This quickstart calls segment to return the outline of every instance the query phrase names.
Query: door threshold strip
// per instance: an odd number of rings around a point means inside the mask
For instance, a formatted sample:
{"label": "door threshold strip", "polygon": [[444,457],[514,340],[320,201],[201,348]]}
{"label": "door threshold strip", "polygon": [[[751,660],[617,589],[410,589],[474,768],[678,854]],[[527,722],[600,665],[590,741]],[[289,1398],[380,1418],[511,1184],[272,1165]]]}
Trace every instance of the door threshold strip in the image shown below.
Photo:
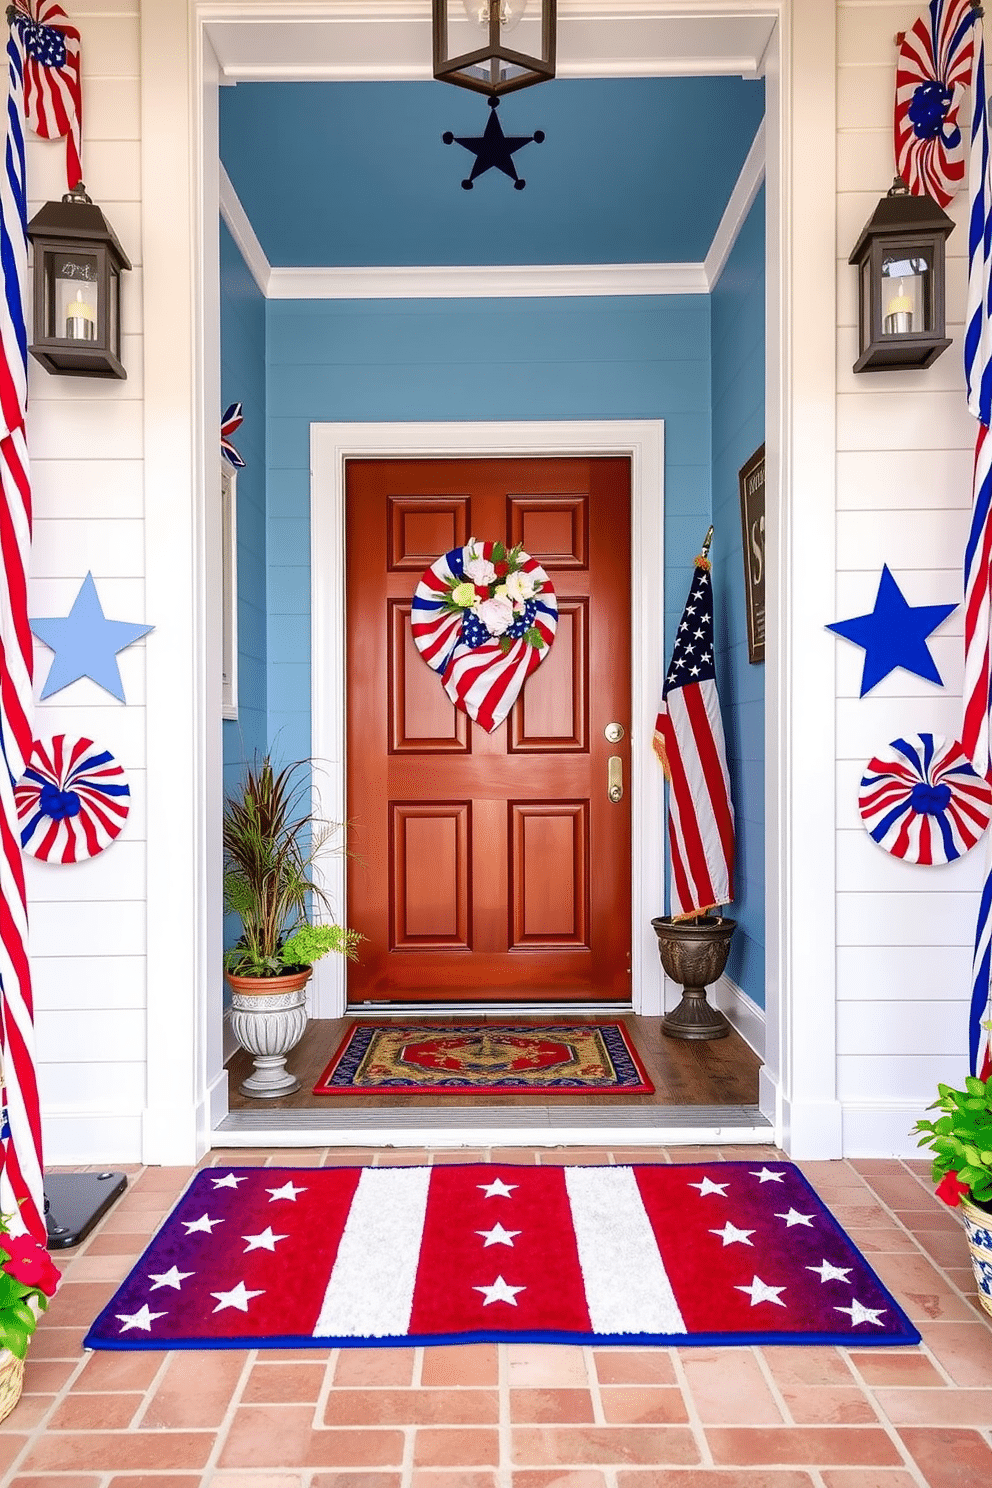
{"label": "door threshold strip", "polygon": [[402,1003],[390,1002],[366,1002],[348,1005],[345,1016],[357,1018],[435,1018],[442,1019],[451,1017],[485,1019],[572,1017],[577,1020],[586,1017],[635,1015],[630,1002],[606,1002],[580,1003],[563,1001],[559,1003],[533,1002],[499,1003],[501,1002],[439,1004],[435,1002]]}

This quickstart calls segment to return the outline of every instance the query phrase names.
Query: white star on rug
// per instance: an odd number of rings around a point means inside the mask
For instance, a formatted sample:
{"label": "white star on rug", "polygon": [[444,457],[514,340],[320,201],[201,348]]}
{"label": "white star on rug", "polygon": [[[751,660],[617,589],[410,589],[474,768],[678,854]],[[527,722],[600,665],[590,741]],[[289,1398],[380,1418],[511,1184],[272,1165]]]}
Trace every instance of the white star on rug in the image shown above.
{"label": "white star on rug", "polygon": [[508,1185],[498,1178],[488,1185],[477,1185],[482,1191],[486,1197],[501,1196],[509,1197],[518,1185]]}
{"label": "white star on rug", "polygon": [[203,1232],[208,1234],[212,1234],[212,1228],[217,1225],[224,1222],[220,1219],[212,1219],[205,1213],[200,1219],[192,1222],[183,1221],[187,1235],[197,1232]]}
{"label": "white star on rug", "polygon": [[749,1237],[756,1231],[752,1229],[739,1229],[727,1220],[722,1230],[714,1229],[709,1232],[722,1238],[723,1247],[735,1243],[743,1243],[749,1246],[754,1246]]}
{"label": "white star on rug", "polygon": [[170,1287],[180,1291],[182,1280],[192,1276],[192,1272],[187,1273],[178,1271],[178,1267],[174,1266],[168,1272],[159,1274],[149,1273],[149,1280],[155,1284],[149,1290],[153,1290],[163,1287]]}
{"label": "white star on rug", "polygon": [[792,1207],[787,1213],[778,1213],[774,1216],[785,1220],[788,1228],[798,1225],[812,1227],[813,1223],[813,1215],[805,1215],[798,1212]]}
{"label": "white star on rug", "polygon": [[869,1309],[855,1299],[850,1307],[839,1306],[834,1309],[850,1315],[852,1322],[852,1326],[856,1327],[860,1324],[867,1322],[879,1327],[885,1326],[880,1322],[880,1318],[885,1309]]}
{"label": "white star on rug", "polygon": [[513,1246],[513,1238],[523,1231],[507,1231],[498,1221],[492,1230],[475,1232],[486,1239],[484,1248],[498,1244]]}
{"label": "white star on rug", "polygon": [[750,1175],[757,1177],[762,1184],[772,1181],[779,1182],[784,1181],[784,1173],[781,1171],[775,1171],[765,1167],[757,1171],[751,1170]]}
{"label": "white star on rug", "polygon": [[244,1253],[262,1249],[274,1252],[276,1243],[281,1240],[287,1238],[287,1235],[274,1234],[271,1225],[257,1235],[244,1235],[240,1238],[248,1241]]}
{"label": "white star on rug", "polygon": [[787,1306],[782,1302],[779,1294],[786,1288],[767,1285],[755,1275],[750,1286],[738,1286],[734,1288],[741,1291],[750,1296],[752,1308],[760,1302],[766,1301],[783,1307]]}
{"label": "white star on rug", "polygon": [[122,1314],[117,1316],[124,1326],[120,1330],[122,1334],[132,1328],[139,1328],[146,1331],[150,1331],[152,1321],[167,1314],[163,1312],[150,1312],[147,1303],[137,1312],[130,1315]]}
{"label": "white star on rug", "polygon": [[265,1190],[271,1195],[270,1202],[280,1199],[287,1199],[295,1202],[297,1194],[305,1192],[307,1188],[294,1185],[292,1180],[288,1180],[281,1188],[271,1189]]}
{"label": "white star on rug", "polygon": [[525,1287],[508,1285],[500,1274],[491,1286],[476,1286],[472,1288],[484,1294],[484,1301],[483,1305],[487,1306],[497,1301],[504,1301],[516,1307],[516,1294],[522,1291]]}
{"label": "white star on rug", "polygon": [[719,1184],[713,1182],[708,1177],[704,1176],[703,1180],[698,1183],[690,1183],[688,1186],[699,1188],[701,1197],[711,1193],[716,1193],[722,1196],[726,1196],[727,1183]]}
{"label": "white star on rug", "polygon": [[849,1284],[849,1275],[852,1268],[837,1268],[824,1259],[820,1266],[809,1266],[805,1268],[819,1275],[822,1283],[831,1280],[838,1280]]}
{"label": "white star on rug", "polygon": [[264,1294],[262,1290],[247,1290],[242,1280],[237,1286],[227,1291],[213,1292],[210,1295],[218,1299],[218,1305],[213,1309],[214,1313],[230,1307],[247,1313],[249,1301],[256,1296]]}
{"label": "white star on rug", "polygon": [[247,1181],[246,1175],[237,1176],[232,1172],[221,1178],[212,1178],[212,1182],[215,1189],[228,1188],[236,1189],[241,1182]]}

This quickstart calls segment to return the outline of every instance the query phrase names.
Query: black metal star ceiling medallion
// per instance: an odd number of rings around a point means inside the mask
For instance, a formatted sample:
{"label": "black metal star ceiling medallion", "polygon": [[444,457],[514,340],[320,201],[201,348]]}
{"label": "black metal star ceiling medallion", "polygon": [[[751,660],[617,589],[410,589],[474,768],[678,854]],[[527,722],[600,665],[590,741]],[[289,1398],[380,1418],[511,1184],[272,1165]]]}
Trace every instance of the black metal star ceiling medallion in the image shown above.
{"label": "black metal star ceiling medallion", "polygon": [[445,144],[457,143],[471,152],[475,157],[470,176],[461,182],[463,189],[471,190],[476,179],[490,169],[495,168],[512,179],[516,190],[523,190],[527,182],[518,176],[513,159],[514,154],[531,142],[542,143],[545,138],[544,132],[539,130],[530,136],[505,136],[496,112],[499,102],[498,97],[492,96],[487,100],[491,111],[485,131],[481,137],[455,137],[451,131],[444,132],[442,139]]}

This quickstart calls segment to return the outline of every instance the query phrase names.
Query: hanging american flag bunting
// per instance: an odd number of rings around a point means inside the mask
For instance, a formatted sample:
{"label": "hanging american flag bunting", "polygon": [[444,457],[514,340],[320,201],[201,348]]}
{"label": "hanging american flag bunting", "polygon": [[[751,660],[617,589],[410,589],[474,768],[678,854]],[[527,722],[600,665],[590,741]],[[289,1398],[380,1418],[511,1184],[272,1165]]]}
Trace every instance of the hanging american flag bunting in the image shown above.
{"label": "hanging american flag bunting", "polygon": [[228,406],[222,416],[221,423],[221,455],[230,465],[236,468],[244,468],[246,463],[232,442],[231,436],[238,430],[243,422],[242,404],[237,402]]}
{"label": "hanging american flag bunting", "polygon": [[82,179],[81,152],[81,123],[82,119],[80,35],[57,0],[41,0],[33,17],[29,0],[17,0],[9,23],[21,38],[24,55],[23,91],[26,122],[37,135],[45,139],[66,138],[66,181],[71,191]]}
{"label": "hanging american flag bunting", "polygon": [[713,636],[713,601],[710,563],[707,557],[709,534],[702,554],[696,557],[693,579],[668,668],[653,742],[669,783],[669,836],[671,863],[671,918],[684,919],[732,901],[735,833],[723,727],[716,684]]}
{"label": "hanging american flag bunting", "polygon": [[27,342],[24,305],[27,272],[26,197],[24,146],[24,45],[19,27],[10,30],[7,48],[8,93],[5,140],[5,168],[0,179],[0,270],[3,290],[0,311],[0,545],[5,576],[0,589],[0,791],[0,1035],[9,1135],[3,1143],[3,1168],[0,1174],[0,1210],[42,1241],[45,1236],[40,1109],[34,1057],[33,1006],[29,961],[25,883],[14,788],[32,748],[32,639],[28,621],[27,574],[31,535],[31,499],[25,421],[27,394]]}
{"label": "hanging american flag bunting", "polygon": [[[969,175],[970,210],[969,229],[969,286],[964,348],[969,410],[978,421],[974,467],[972,516],[964,563],[965,619],[964,717],[962,745],[978,774],[992,781],[990,718],[992,707],[992,674],[989,655],[992,650],[992,439],[988,436],[992,417],[992,318],[989,311],[992,286],[992,192],[983,34],[979,26],[972,83],[973,124]],[[992,1071],[988,1023],[992,1013],[992,839],[986,838],[985,875],[976,926],[969,1025],[969,1053],[972,1072],[987,1078]]]}
{"label": "hanging american flag bunting", "polygon": [[897,59],[894,119],[894,137],[896,170],[912,194],[931,196],[944,209],[964,182],[965,164],[958,113],[972,71],[975,10],[971,0],[931,0],[927,10],[903,36]]}

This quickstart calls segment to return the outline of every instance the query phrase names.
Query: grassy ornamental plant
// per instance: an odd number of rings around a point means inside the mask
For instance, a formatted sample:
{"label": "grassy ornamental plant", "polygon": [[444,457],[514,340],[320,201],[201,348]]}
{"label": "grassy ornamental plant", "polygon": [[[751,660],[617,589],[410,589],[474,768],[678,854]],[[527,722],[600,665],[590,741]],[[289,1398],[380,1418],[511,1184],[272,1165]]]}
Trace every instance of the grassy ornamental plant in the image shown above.
{"label": "grassy ornamental plant", "polygon": [[929,1109],[944,1112],[936,1121],[921,1119],[913,1130],[921,1134],[919,1144],[934,1150],[932,1173],[938,1197],[952,1207],[958,1206],[963,1197],[983,1208],[992,1209],[992,1077],[985,1081],[969,1076],[962,1091],[945,1084],[938,1084],[939,1097]]}
{"label": "grassy ornamental plant", "polygon": [[8,1228],[9,1215],[0,1216],[0,1348],[6,1348],[19,1359],[25,1359],[29,1340],[36,1328],[39,1313],[45,1310],[59,1283],[61,1274],[52,1262],[45,1248],[29,1234],[11,1235]]}
{"label": "grassy ornamental plant", "polygon": [[239,917],[243,931],[236,945],[225,954],[225,969],[234,975],[265,979],[301,970],[332,950],[353,959],[362,936],[334,923],[311,924],[311,907],[331,910],[326,894],[313,879],[313,863],[337,828],[314,817],[303,806],[309,783],[300,773],[306,761],[297,761],[277,771],[267,754],[253,766],[247,767],[241,788],[225,802],[223,833],[225,907]]}

